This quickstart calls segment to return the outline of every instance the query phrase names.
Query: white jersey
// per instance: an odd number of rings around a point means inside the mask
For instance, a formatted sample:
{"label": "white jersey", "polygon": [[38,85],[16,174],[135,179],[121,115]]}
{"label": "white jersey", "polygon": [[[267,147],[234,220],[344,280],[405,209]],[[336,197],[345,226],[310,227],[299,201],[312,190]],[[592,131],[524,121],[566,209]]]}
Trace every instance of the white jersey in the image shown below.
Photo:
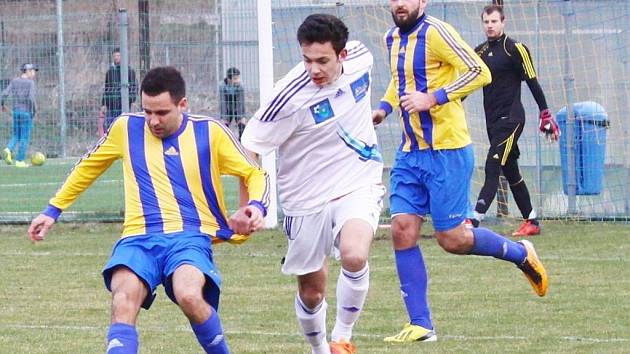
{"label": "white jersey", "polygon": [[371,72],[373,57],[367,48],[357,40],[346,44],[348,55],[343,64],[343,72],[335,82],[320,88],[312,82],[303,62],[296,65],[283,79],[276,83],[271,99],[260,108],[248,123],[242,136],[242,143],[246,148],[259,154],[265,154],[278,149],[278,186],[280,203],[285,214],[289,216],[300,216],[319,212],[328,202],[365,186],[382,183],[382,173],[383,163],[371,117]]}

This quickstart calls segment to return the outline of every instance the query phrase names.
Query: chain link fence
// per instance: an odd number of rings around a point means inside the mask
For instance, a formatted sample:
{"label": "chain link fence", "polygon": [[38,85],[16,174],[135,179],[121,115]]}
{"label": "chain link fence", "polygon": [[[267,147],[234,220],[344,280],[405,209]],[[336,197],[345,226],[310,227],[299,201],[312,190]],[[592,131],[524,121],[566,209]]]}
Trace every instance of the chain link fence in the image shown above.
{"label": "chain link fence", "polygon": [[[43,151],[67,172],[73,161],[96,142],[106,73],[113,65],[112,51],[121,48],[129,69],[135,72],[138,86],[149,67],[171,65],[181,70],[186,80],[191,111],[220,118],[222,109],[220,87],[226,83],[228,68],[237,68],[240,75],[245,117],[253,114],[259,105],[257,12],[255,0],[229,1],[214,0],[110,1],[14,1],[2,0],[0,4],[0,90],[20,73],[21,65],[28,62],[38,65],[36,81],[38,106],[29,151]],[[598,142],[606,145],[602,171],[604,186],[598,195],[566,196],[558,145],[547,144],[536,134],[537,107],[525,85],[522,96],[529,121],[519,142],[522,154],[520,161],[536,207],[544,217],[611,219],[630,219],[630,149],[626,138],[630,132],[625,120],[629,108],[630,1],[594,0],[507,0],[505,4],[508,21],[506,32],[529,46],[550,107],[557,112],[570,102],[595,101],[605,109],[610,123],[606,139]],[[274,56],[273,66],[275,79],[282,77],[301,57],[294,33],[304,17],[313,12],[333,13],[345,20],[353,38],[363,41],[374,53],[373,86],[373,103],[380,98],[389,80],[389,71],[382,36],[392,23],[387,1],[272,0]],[[472,47],[485,40],[480,21],[481,8],[491,1],[431,0],[427,9],[429,14],[452,24]],[[465,101],[478,166],[470,196],[474,198],[483,181],[483,163],[488,145],[480,91]],[[33,184],[42,183],[41,178],[15,172],[7,165],[0,168],[0,184],[14,186],[3,190],[10,192],[23,187],[24,198],[42,206],[46,199],[34,192]],[[391,163],[400,135],[397,119],[390,119],[378,132],[387,162]],[[12,134],[11,114],[0,112],[0,145],[4,146]],[[39,210],[17,204],[10,193],[2,193],[11,207],[0,208],[0,213],[31,213]],[[116,189],[110,202],[117,214],[122,208],[120,193],[123,184],[111,182],[119,178],[113,175],[104,190]],[[121,9],[126,9],[127,27],[121,27]],[[131,111],[140,111],[139,98],[129,106]],[[513,201],[508,199],[509,210],[516,210]],[[85,203],[104,204],[103,198]],[[121,43],[121,29],[126,35],[126,43]]]}

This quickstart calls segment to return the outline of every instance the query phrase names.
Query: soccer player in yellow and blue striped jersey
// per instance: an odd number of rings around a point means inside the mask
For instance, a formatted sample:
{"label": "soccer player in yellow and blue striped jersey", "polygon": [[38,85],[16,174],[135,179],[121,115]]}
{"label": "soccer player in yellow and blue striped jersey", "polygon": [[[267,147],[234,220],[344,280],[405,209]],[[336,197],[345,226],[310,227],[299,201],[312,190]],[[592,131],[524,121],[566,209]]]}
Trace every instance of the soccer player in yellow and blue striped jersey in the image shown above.
{"label": "soccer player in yellow and blue striped jersey", "polygon": [[[136,353],[138,342],[135,324],[140,307],[149,308],[155,296],[155,288],[162,283],[170,299],[178,304],[188,318],[201,345],[207,353],[229,353],[217,311],[221,279],[213,263],[211,243],[226,241],[238,243],[246,240],[249,234],[263,226],[269,198],[268,175],[251,160],[228,129],[219,120],[188,114],[184,79],[175,68],[159,67],[149,71],[141,84],[143,114],[126,114],[119,117],[99,143],[77,163],[44,212],[33,220],[28,232],[33,243],[42,240],[61,212],[70,206],[82,192],[116,160],[121,159],[123,164],[125,197],[125,219],[121,238],[114,246],[112,255],[103,272],[106,287],[112,292],[112,322],[108,335],[107,354]],[[236,175],[244,180],[250,199],[249,203],[227,218],[220,175]]]}
{"label": "soccer player in yellow and blue striped jersey", "polygon": [[386,342],[402,343],[416,341],[436,341],[436,337],[427,298],[428,277],[421,251],[417,244],[424,216],[431,214],[437,240],[441,247],[449,253],[489,256],[513,262],[522,269],[540,296],[545,294],[547,283],[546,274],[530,242],[516,243],[486,229],[468,229],[463,225],[469,208],[469,190],[474,164],[472,147],[461,99],[491,81],[490,71],[472,49],[450,25],[424,13],[428,0],[389,0],[390,8],[395,26],[386,32],[385,40],[389,54],[392,78],[378,109],[373,112],[373,121],[377,125],[395,108],[400,110],[402,141],[391,172],[390,205],[393,244],[401,291],[410,321],[397,335],[385,338]]}

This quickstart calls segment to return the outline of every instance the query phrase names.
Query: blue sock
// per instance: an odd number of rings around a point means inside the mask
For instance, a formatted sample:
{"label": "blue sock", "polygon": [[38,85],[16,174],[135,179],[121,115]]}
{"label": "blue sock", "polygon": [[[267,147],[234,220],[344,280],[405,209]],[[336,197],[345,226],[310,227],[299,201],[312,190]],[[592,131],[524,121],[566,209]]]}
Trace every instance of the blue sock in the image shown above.
{"label": "blue sock", "polygon": [[138,351],[138,335],[135,326],[122,323],[112,323],[107,336],[107,345],[106,354],[136,354]]}
{"label": "blue sock", "polygon": [[525,247],[518,243],[510,240],[485,228],[474,228],[472,230],[474,237],[474,245],[469,254],[485,256],[491,256],[500,259],[512,262],[518,265],[522,264],[528,254]]}
{"label": "blue sock", "polygon": [[404,302],[412,324],[421,326],[428,329],[433,329],[433,326],[427,297],[428,277],[422,254],[418,245],[408,249],[395,251],[395,256],[398,275],[400,282],[400,287]]}
{"label": "blue sock", "polygon": [[199,342],[207,354],[229,354],[229,350],[224,335],[220,319],[218,314],[213,307],[212,313],[208,320],[200,324],[191,323],[191,326]]}

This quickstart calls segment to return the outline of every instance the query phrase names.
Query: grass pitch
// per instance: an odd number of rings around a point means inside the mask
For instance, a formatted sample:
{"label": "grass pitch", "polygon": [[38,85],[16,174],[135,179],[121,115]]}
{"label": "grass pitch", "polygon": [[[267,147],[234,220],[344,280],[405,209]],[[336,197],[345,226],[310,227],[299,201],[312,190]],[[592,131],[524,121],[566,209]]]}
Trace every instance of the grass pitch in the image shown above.
{"label": "grass pitch", "polygon": [[[430,299],[439,340],[435,343],[416,343],[404,346],[389,345],[382,342],[382,337],[396,333],[407,319],[400,297],[388,230],[379,230],[370,257],[371,286],[365,310],[355,328],[355,339],[360,353],[529,352],[627,353],[630,346],[630,259],[630,229],[627,224],[574,223],[545,222],[544,235],[533,240],[550,274],[550,290],[546,297],[538,299],[520,272],[511,264],[481,257],[449,255],[440,249],[434,239],[425,237],[421,241],[430,276]],[[43,244],[31,245],[25,237],[26,226],[0,226],[0,239],[0,353],[103,353],[109,318],[110,297],[103,284],[100,272],[120,231],[120,224],[58,224]],[[293,297],[296,291],[294,279],[280,274],[280,260],[285,250],[285,239],[281,232],[274,230],[260,233],[242,246],[220,245],[215,248],[215,260],[223,274],[224,284],[220,311],[232,353],[308,353],[309,349],[298,331],[293,308]],[[150,311],[141,310],[138,326],[142,353],[202,353],[186,319],[160,288],[156,301]],[[334,289],[339,268],[333,261],[329,283],[329,333],[334,319]],[[509,234],[517,225],[512,223],[494,225],[496,230]],[[430,234],[428,227],[422,233]]]}

